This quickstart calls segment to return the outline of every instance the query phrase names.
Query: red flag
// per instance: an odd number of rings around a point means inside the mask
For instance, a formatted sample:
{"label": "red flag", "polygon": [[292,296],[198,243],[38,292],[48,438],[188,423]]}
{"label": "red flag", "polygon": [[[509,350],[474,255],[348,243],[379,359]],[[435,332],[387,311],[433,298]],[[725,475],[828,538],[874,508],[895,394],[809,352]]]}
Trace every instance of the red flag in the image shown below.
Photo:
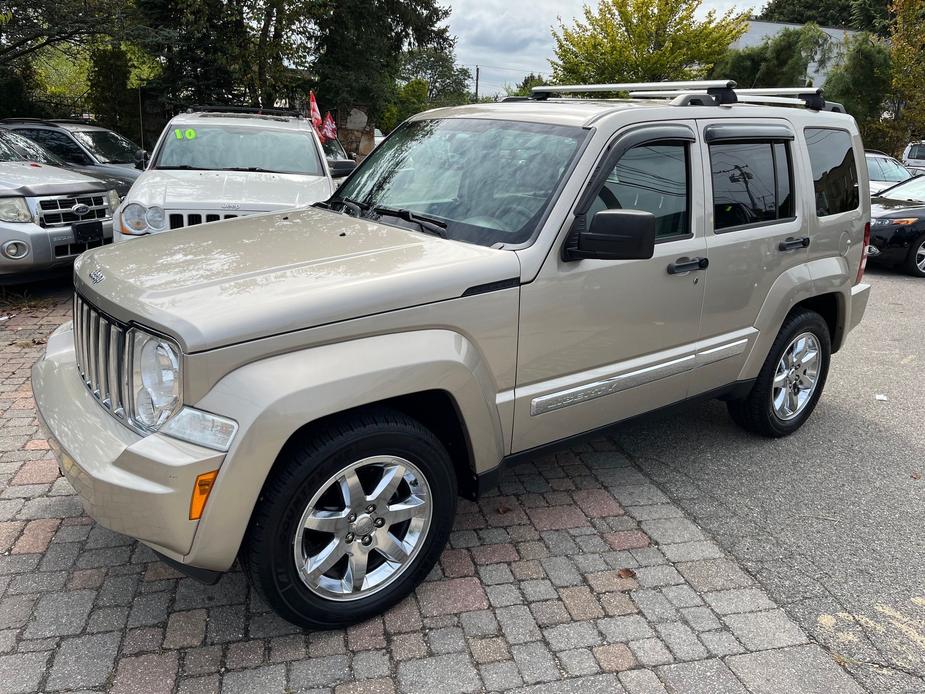
{"label": "red flag", "polygon": [[314,92],[310,90],[310,118],[313,125],[317,130],[322,124],[322,118],[316,100]]}
{"label": "red flag", "polygon": [[337,130],[335,122],[329,111],[325,116],[321,132],[323,138],[332,140],[337,138]]}

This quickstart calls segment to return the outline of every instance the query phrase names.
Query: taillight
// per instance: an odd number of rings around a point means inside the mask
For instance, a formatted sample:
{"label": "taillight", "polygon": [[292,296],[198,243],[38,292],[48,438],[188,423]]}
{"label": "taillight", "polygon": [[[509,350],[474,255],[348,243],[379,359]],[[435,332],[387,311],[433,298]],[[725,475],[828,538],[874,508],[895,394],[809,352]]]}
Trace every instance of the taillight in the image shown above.
{"label": "taillight", "polygon": [[862,280],[866,267],[868,256],[868,247],[870,243],[871,231],[871,225],[869,221],[865,226],[861,258],[856,278],[855,284],[859,284]]}

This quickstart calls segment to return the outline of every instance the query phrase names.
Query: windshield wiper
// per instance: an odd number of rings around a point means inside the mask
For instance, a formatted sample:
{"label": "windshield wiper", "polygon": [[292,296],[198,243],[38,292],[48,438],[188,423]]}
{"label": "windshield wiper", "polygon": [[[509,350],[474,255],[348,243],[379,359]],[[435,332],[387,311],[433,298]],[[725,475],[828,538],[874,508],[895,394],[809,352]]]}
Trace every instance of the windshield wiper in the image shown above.
{"label": "windshield wiper", "polygon": [[155,166],[154,168],[158,170],[210,170],[203,167],[199,167],[183,164],[185,165],[165,166]]}
{"label": "windshield wiper", "polygon": [[332,209],[333,205],[341,205],[341,213],[347,213],[348,209],[355,217],[362,217],[362,213],[371,206],[367,203],[362,202],[346,197],[333,197],[323,203],[316,203],[315,206],[323,206],[328,209]]}
{"label": "windshield wiper", "polygon": [[374,206],[370,209],[379,216],[390,216],[417,224],[421,230],[432,234],[442,238],[447,238],[446,230],[447,224],[440,220],[415,213],[410,210],[402,208],[391,208],[384,206]]}
{"label": "windshield wiper", "polygon": [[277,173],[283,173],[275,170],[270,170],[265,168],[259,167],[225,167],[220,170],[227,171],[252,172]]}

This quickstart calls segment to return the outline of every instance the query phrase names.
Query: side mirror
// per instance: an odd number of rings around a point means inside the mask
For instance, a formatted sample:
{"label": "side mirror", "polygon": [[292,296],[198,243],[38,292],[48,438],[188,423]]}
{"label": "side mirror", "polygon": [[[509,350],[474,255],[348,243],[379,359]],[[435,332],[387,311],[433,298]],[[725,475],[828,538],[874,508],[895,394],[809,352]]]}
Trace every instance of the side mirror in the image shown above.
{"label": "side mirror", "polygon": [[626,209],[605,209],[594,214],[586,228],[581,224],[578,229],[573,230],[563,249],[563,260],[596,259],[648,259],[653,257],[656,237],[656,218],[652,213],[643,211]]}
{"label": "side mirror", "polygon": [[332,178],[340,178],[348,175],[355,169],[357,165],[355,161],[347,159],[328,160],[328,163]]}
{"label": "side mirror", "polygon": [[140,170],[144,170],[147,166],[149,159],[149,155],[147,151],[142,149],[138,149],[135,154],[135,168]]}

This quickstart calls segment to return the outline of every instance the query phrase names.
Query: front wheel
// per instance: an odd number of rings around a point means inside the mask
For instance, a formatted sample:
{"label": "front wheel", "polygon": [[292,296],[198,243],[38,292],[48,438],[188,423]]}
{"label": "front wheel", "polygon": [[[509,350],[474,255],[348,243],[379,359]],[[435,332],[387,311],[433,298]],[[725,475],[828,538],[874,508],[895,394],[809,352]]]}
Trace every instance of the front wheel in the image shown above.
{"label": "front wheel", "polygon": [[803,425],[814,409],[825,385],[831,356],[831,337],[825,320],[817,313],[807,310],[796,310],[786,319],[750,392],[745,398],[728,401],[727,406],[733,420],[748,431],[770,437],[782,437],[793,433]]}
{"label": "front wheel", "polygon": [[300,626],[317,629],[345,627],[384,611],[409,594],[434,566],[446,542],[454,520],[457,490],[452,460],[437,438],[417,421],[395,411],[380,410],[334,423],[322,433],[283,452],[262,492],[241,551],[242,563],[256,589],[277,613]]}
{"label": "front wheel", "polygon": [[904,263],[904,270],[909,274],[918,277],[925,277],[925,233],[914,241],[909,251],[909,253]]}

